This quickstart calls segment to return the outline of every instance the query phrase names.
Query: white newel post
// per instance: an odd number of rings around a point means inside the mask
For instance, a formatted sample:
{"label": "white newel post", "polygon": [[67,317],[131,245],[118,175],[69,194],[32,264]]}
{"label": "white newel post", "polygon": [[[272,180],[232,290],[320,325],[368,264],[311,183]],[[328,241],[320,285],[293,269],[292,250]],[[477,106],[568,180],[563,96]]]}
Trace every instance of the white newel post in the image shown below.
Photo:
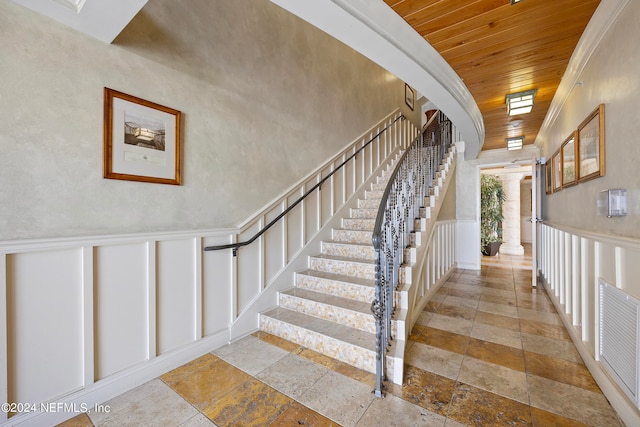
{"label": "white newel post", "polygon": [[520,204],[520,182],[523,177],[522,173],[510,173],[499,176],[503,184],[506,197],[503,207],[503,214],[504,218],[502,226],[502,233],[503,243],[500,247],[500,253],[504,254],[519,255],[524,255],[524,248],[521,244]]}

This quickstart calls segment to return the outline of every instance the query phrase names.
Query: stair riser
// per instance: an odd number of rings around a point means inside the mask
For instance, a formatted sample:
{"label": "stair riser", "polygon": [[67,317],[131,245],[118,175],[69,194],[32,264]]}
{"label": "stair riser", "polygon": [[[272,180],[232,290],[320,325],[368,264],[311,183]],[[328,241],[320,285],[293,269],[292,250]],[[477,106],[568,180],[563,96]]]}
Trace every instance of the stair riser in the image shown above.
{"label": "stair riser", "polygon": [[368,244],[372,244],[372,232],[370,231],[349,230],[339,229],[333,229],[333,240],[337,242],[346,243]]}
{"label": "stair riser", "polygon": [[372,314],[366,313],[362,313],[301,298],[285,294],[279,294],[279,306],[285,308],[344,325],[360,330],[371,333],[375,333],[376,328],[375,323],[375,319]]}
{"label": "stair riser", "polygon": [[315,270],[327,272],[336,274],[373,280],[375,279],[375,266],[372,264],[356,263],[348,261],[324,259],[318,258],[310,258],[310,268]]}
{"label": "stair riser", "polygon": [[[367,286],[350,283],[302,274],[296,274],[296,287],[309,290],[320,292],[327,294],[350,299],[361,302],[370,303],[376,299],[376,292],[374,286]],[[394,297],[397,305],[401,300],[401,291],[396,291]]]}
{"label": "stair riser", "polygon": [[366,200],[359,199],[358,202],[358,208],[374,209],[378,209],[380,205],[380,200],[378,199],[364,199]]}
{"label": "stair riser", "polygon": [[[303,328],[261,315],[260,324],[261,330],[263,331],[303,346],[315,351],[371,373],[375,373],[376,365],[376,359],[374,350],[369,350],[343,342]],[[394,361],[392,357],[387,357],[387,375],[392,377]]]}
{"label": "stair riser", "polygon": [[383,197],[384,189],[381,189],[377,190],[365,191],[365,199],[375,199],[379,200]]}
{"label": "stair riser", "polygon": [[373,261],[375,256],[375,251],[373,246],[354,245],[327,242],[323,242],[322,247],[322,253],[326,255],[345,257],[360,259],[371,260]]}
{"label": "stair riser", "polygon": [[380,180],[388,181],[394,171],[396,165],[395,163],[391,165],[390,166],[390,167],[383,171],[382,172],[380,178]]}
{"label": "stair riser", "polygon": [[369,303],[375,299],[375,288],[370,286],[364,286],[352,283],[338,281],[301,274],[296,275],[296,287],[321,292],[332,295]]}
{"label": "stair riser", "polygon": [[385,191],[387,185],[387,181],[380,181],[376,183],[373,183],[371,187],[372,191],[377,191],[384,192],[384,189]]}
{"label": "stair riser", "polygon": [[[369,333],[375,334],[376,330],[376,326],[375,319],[371,313],[364,313],[338,307],[323,303],[302,298],[284,293],[279,293],[279,307],[286,308],[301,313],[351,327]],[[391,324],[391,333],[393,337],[398,336],[397,332],[397,321],[392,319]],[[399,301],[400,296],[396,294],[396,301]]]}
{"label": "stair riser", "polygon": [[353,218],[370,219],[375,219],[377,215],[378,210],[376,209],[351,209],[351,217]]}
{"label": "stair riser", "polygon": [[306,329],[263,316],[261,316],[261,330],[267,332],[308,348],[325,355],[336,359],[369,372],[375,372],[375,354],[373,351],[360,348],[354,346]]}
{"label": "stair riser", "polygon": [[343,221],[343,228],[351,230],[362,230],[373,231],[375,224],[376,219],[370,219],[348,218],[344,218]]}

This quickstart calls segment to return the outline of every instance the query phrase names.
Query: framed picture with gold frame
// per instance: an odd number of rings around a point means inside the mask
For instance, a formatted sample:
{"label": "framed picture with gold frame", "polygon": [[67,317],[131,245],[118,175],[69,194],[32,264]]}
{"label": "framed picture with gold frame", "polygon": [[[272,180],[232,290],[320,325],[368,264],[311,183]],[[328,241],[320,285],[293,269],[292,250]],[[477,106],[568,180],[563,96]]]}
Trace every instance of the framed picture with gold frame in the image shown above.
{"label": "framed picture with gold frame", "polygon": [[409,85],[405,83],[405,102],[408,107],[413,111],[414,110],[415,100],[415,93],[413,89]]}
{"label": "framed picture with gold frame", "polygon": [[604,112],[604,104],[600,104],[579,126],[577,131],[578,151],[578,181],[581,182],[600,177],[605,175],[605,153]]}
{"label": "framed picture with gold frame", "polygon": [[575,185],[578,183],[577,171],[576,170],[577,146],[575,142],[577,138],[577,131],[574,131],[563,143],[561,147],[562,169],[562,186],[563,188]]}
{"label": "framed picture with gold frame", "polygon": [[551,159],[548,159],[545,164],[545,191],[547,195],[552,194],[553,192],[553,182],[552,163]]}
{"label": "framed picture with gold frame", "polygon": [[178,185],[181,181],[180,166],[180,155],[181,147],[180,134],[181,112],[149,101],[104,87],[104,137],[103,178]]}
{"label": "framed picture with gold frame", "polygon": [[562,188],[562,166],[561,151],[559,148],[554,154],[551,159],[552,165],[552,173],[553,191],[554,193],[560,191]]}

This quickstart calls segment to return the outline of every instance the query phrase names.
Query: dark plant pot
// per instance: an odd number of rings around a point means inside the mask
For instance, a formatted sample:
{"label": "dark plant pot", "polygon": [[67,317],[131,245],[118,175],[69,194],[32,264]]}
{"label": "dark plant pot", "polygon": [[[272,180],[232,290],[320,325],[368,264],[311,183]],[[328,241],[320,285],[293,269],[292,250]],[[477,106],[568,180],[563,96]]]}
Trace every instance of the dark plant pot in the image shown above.
{"label": "dark plant pot", "polygon": [[488,256],[495,256],[498,252],[501,245],[501,243],[499,242],[491,242],[483,248],[482,253],[483,255]]}

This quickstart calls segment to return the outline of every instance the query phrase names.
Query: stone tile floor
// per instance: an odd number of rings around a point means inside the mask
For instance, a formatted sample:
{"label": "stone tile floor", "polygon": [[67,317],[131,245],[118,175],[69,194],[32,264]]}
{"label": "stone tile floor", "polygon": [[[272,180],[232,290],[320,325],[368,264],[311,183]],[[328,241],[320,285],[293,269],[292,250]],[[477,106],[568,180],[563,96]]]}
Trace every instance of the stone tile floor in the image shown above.
{"label": "stone tile floor", "polygon": [[576,426],[613,427],[621,423],[582,362],[545,291],[531,288],[530,256],[499,256],[483,259],[482,271],[456,270],[426,307],[412,331],[407,348],[404,385],[389,385],[386,398],[379,399],[372,396],[375,380],[373,375],[274,336],[259,332],[203,356],[108,402],[112,410],[109,414],[86,413],[67,421],[63,426],[374,426]]}

